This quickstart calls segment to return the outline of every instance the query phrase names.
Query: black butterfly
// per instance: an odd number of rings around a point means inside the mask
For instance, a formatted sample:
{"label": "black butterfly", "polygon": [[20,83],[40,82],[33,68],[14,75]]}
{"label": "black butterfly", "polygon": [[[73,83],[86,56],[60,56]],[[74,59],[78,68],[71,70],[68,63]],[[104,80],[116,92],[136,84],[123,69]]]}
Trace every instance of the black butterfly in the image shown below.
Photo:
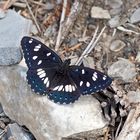
{"label": "black butterfly", "polygon": [[26,63],[28,67],[27,75],[28,85],[29,83],[31,85],[31,89],[38,94],[43,95],[48,95],[49,99],[53,100],[55,103],[66,104],[72,103],[79,98],[81,94],[84,95],[91,94],[95,92],[97,92],[104,89],[110,85],[112,81],[112,79],[106,75],[96,70],[87,67],[74,65],[70,66],[70,59],[66,60],[63,62],[59,56],[53,51],[49,48],[39,41],[33,38],[24,36],[21,42],[21,43]]}

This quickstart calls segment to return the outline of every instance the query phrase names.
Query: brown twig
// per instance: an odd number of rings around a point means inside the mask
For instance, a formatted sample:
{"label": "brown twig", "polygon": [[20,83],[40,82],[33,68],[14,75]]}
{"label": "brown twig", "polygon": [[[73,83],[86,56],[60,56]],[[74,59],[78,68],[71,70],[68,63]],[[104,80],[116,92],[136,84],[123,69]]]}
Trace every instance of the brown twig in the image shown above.
{"label": "brown twig", "polygon": [[79,43],[74,46],[70,48],[68,48],[63,51],[61,51],[61,54],[59,55],[61,55],[68,51],[73,51],[79,49],[77,48],[81,48],[79,47],[83,44],[81,43]]}
{"label": "brown twig", "polygon": [[[84,1],[81,2],[80,0],[75,0],[75,1],[72,6],[70,13],[65,23],[64,22],[62,26],[63,26],[61,33],[61,35],[60,42],[58,47],[59,49],[59,47],[65,38],[68,34],[70,30],[74,24],[74,23],[77,18],[77,17],[80,13],[82,9]],[[57,50],[57,49],[58,48],[54,49]]]}
{"label": "brown twig", "polygon": [[63,7],[61,16],[59,28],[58,35],[56,41],[56,43],[55,50],[58,51],[60,44],[61,37],[62,29],[63,25],[62,25],[64,21],[65,17],[67,4],[67,0],[64,0],[63,3]]}
{"label": "brown twig", "polygon": [[104,136],[104,140],[108,140],[109,134],[110,129],[108,127],[107,129]]}

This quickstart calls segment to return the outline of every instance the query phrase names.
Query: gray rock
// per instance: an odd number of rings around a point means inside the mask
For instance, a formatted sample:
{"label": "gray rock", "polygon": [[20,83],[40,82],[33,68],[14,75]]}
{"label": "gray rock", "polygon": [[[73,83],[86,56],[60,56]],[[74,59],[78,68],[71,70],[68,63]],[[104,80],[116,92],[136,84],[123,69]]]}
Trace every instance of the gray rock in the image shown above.
{"label": "gray rock", "polygon": [[117,52],[124,48],[126,45],[123,41],[119,40],[116,40],[112,41],[112,42],[110,46],[110,50],[116,52]]}
{"label": "gray rock", "polygon": [[106,6],[107,4],[110,8],[110,12],[111,16],[118,15],[120,14],[122,10],[122,6],[123,4],[122,0],[106,0]]}
{"label": "gray rock", "polygon": [[18,65],[17,66],[7,67],[0,67],[0,101],[2,104],[4,112],[13,120],[17,121],[19,124],[24,125],[31,131],[37,140],[60,140],[62,136],[63,138],[76,133],[92,130],[98,128],[102,128],[108,123],[103,119],[102,115],[99,102],[91,96],[82,96],[78,101],[73,104],[66,105],[62,105],[56,104],[51,101],[45,96],[41,96],[33,94],[25,79],[27,69]]}
{"label": "gray rock", "polygon": [[117,14],[117,16],[115,16],[108,21],[109,26],[112,28],[118,27],[120,24],[120,18]]}
{"label": "gray rock", "polygon": [[137,91],[129,91],[127,94],[128,99],[130,103],[140,103],[140,90],[138,88]]}
{"label": "gray rock", "polygon": [[136,9],[136,10],[132,15],[130,18],[130,22],[133,23],[135,23],[140,22],[140,8]]}
{"label": "gray rock", "polygon": [[122,9],[121,6],[120,8],[112,9],[109,11],[111,16],[114,17],[112,16],[117,16],[121,13]]}
{"label": "gray rock", "polygon": [[95,62],[93,58],[93,57],[88,56],[83,59],[83,63],[85,67],[89,67],[93,69],[95,68]]}
{"label": "gray rock", "polygon": [[13,138],[15,140],[31,140],[24,131],[23,132],[20,126],[19,126],[15,123],[11,124],[9,124],[7,130],[6,136],[8,140],[9,140]]}
{"label": "gray rock", "polygon": [[53,3],[47,2],[45,8],[47,10],[52,10],[55,6]]}
{"label": "gray rock", "polygon": [[128,60],[127,59],[123,59],[123,58],[119,60],[111,65],[108,70],[108,73],[111,77],[120,78],[126,82],[132,82],[134,78],[135,78],[137,73],[136,74],[136,69],[134,64]]}
{"label": "gray rock", "polygon": [[105,19],[110,19],[111,18],[109,13],[108,10],[105,10],[100,7],[93,6],[91,10],[91,16],[92,18]]}
{"label": "gray rock", "polygon": [[56,2],[57,4],[61,4],[62,2],[62,0],[57,0]]}
{"label": "gray rock", "polygon": [[28,34],[31,26],[31,21],[24,18],[18,14],[14,11],[10,10],[8,10],[6,15],[5,18],[0,19],[0,53],[0,65],[9,65],[19,63],[21,61],[22,55],[20,49],[20,41],[22,37],[26,34]]}
{"label": "gray rock", "polygon": [[119,8],[123,5],[123,4],[122,0],[106,0],[106,5],[108,5],[112,8],[114,9]]}
{"label": "gray rock", "polygon": [[73,37],[73,38],[70,39],[69,46],[73,46],[77,44],[78,44],[78,39]]}

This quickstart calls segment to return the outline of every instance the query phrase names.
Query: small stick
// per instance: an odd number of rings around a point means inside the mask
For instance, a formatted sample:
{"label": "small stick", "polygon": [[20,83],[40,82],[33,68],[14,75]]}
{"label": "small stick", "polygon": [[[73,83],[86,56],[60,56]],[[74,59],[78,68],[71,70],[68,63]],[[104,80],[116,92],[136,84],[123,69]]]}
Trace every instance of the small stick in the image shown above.
{"label": "small stick", "polygon": [[84,56],[86,55],[89,49],[93,43],[97,34],[99,27],[98,25],[97,27],[91,41],[90,42],[80,57],[76,63],[76,65],[80,65]]}
{"label": "small stick", "polygon": [[30,0],[29,0],[30,2],[37,5],[42,6],[45,8],[47,6],[39,1],[38,3],[38,1]]}
{"label": "small stick", "polygon": [[62,10],[60,22],[58,34],[55,47],[55,50],[58,51],[60,44],[61,36],[63,23],[65,18],[66,10],[67,4],[67,0],[64,0],[63,3],[63,9]]}
{"label": "small stick", "polygon": [[[83,57],[87,56],[93,49],[97,43],[99,39],[104,31],[106,27],[106,26],[103,27],[99,35],[98,34],[96,41],[95,38],[97,34],[98,30],[99,27],[97,25],[97,27],[94,34],[92,39],[90,43],[89,44],[80,57],[76,63],[76,65],[80,65],[82,62]],[[95,41],[94,42],[94,40],[95,40]]]}
{"label": "small stick", "polygon": [[[70,30],[74,24],[74,23],[81,11],[83,6],[83,4],[85,0],[81,1],[79,0],[75,0],[73,4],[69,15],[65,23],[63,23],[63,28],[62,29],[60,41],[59,46],[60,46],[63,41],[68,34]],[[55,50],[57,50],[56,48]]]}
{"label": "small stick", "polygon": [[89,54],[93,49],[97,43],[99,39],[103,33],[106,27],[107,26],[104,26],[101,31],[97,37],[97,38],[94,43],[93,43],[91,47],[88,51],[87,54]]}
{"label": "small stick", "polygon": [[41,30],[34,15],[33,14],[33,13],[27,1],[28,0],[24,0],[31,15],[33,19],[39,33],[40,34],[41,34]]}
{"label": "small stick", "polygon": [[17,2],[13,3],[13,7],[14,6],[21,8],[26,8],[26,4],[24,3]]}
{"label": "small stick", "polygon": [[115,137],[116,139],[118,135],[122,125],[122,116],[120,122],[116,131]]}

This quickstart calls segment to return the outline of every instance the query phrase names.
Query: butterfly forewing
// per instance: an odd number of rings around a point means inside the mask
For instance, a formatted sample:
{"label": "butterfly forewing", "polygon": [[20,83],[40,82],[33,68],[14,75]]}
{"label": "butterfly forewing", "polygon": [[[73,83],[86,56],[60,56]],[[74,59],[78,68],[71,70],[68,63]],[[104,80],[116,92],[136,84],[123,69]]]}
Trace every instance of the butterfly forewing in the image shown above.
{"label": "butterfly forewing", "polygon": [[25,60],[27,65],[29,69],[45,68],[49,67],[49,68],[57,66],[60,63],[62,63],[62,61],[58,55],[53,51],[44,45],[44,44],[37,40],[33,38],[29,37],[23,37],[22,42],[21,40],[21,44],[23,51]]}
{"label": "butterfly forewing", "polygon": [[112,79],[106,75],[96,70],[81,66],[77,67],[79,66],[71,66],[69,72],[71,77],[77,86],[77,87],[83,95],[90,94],[94,92],[97,92],[104,89],[110,85],[112,81]]}

